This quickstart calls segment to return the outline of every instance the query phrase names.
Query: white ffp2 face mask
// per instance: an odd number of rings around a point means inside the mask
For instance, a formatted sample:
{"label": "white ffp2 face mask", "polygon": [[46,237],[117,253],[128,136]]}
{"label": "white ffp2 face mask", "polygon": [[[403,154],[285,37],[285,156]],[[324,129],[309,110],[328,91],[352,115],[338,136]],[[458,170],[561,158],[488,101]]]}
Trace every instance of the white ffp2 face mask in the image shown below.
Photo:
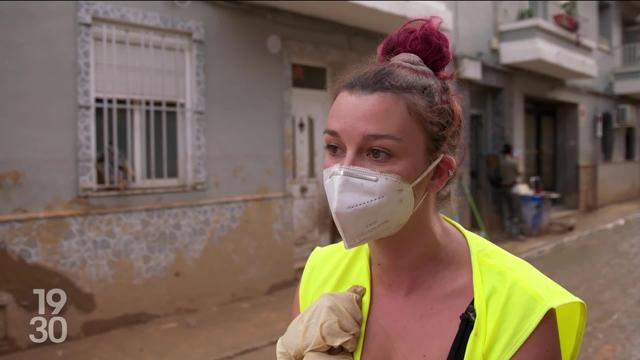
{"label": "white ffp2 face mask", "polygon": [[444,156],[440,155],[413,183],[409,184],[396,175],[379,172],[360,167],[335,165],[323,171],[324,185],[331,213],[342,238],[347,249],[375,240],[393,235],[402,228],[427,195],[426,191],[415,207],[413,187],[429,174]]}

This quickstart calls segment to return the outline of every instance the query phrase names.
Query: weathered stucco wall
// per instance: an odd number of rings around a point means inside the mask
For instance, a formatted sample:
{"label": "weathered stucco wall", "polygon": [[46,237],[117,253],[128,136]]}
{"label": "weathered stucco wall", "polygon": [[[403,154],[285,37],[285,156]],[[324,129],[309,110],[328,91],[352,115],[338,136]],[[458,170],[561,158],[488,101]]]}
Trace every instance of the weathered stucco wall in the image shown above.
{"label": "weathered stucco wall", "polygon": [[37,309],[37,298],[31,293],[34,288],[62,288],[68,295],[65,317],[69,324],[69,332],[72,337],[86,335],[165,314],[199,309],[208,304],[215,304],[268,291],[275,286],[292,281],[292,241],[290,233],[290,208],[286,197],[242,202],[222,203],[166,209],[154,209],[95,215],[82,215],[0,223],[0,293],[7,307],[9,337],[19,346],[28,346],[29,321]]}
{"label": "weathered stucco wall", "polygon": [[[636,101],[613,96],[611,72],[621,65],[622,19],[623,3],[612,2],[610,11],[612,18],[611,38],[612,44],[611,49],[597,45],[592,54],[598,65],[598,75],[593,79],[562,81],[512,68],[507,71],[511,80],[504,84],[506,98],[504,112],[504,121],[508,138],[521,153],[524,148],[525,136],[524,119],[525,115],[524,106],[525,98],[530,97],[564,103],[563,108],[577,107],[577,125],[572,128],[563,129],[569,139],[562,150],[576,153],[577,157],[567,168],[563,172],[562,188],[577,188],[577,196],[571,196],[570,202],[583,209],[606,204],[626,196],[637,196],[638,189],[630,187],[640,169],[636,162],[625,164],[607,164],[601,160],[600,140],[595,135],[595,116],[605,111],[615,114],[617,103]],[[455,28],[452,33],[456,55],[475,57],[489,63],[498,63],[497,51],[491,49],[492,37],[499,41],[498,24],[516,21],[517,13],[530,5],[525,2],[492,2],[486,1],[464,4],[459,2],[447,1],[447,5],[454,14]],[[579,2],[577,10],[581,21],[581,37],[598,43],[598,2]],[[624,162],[624,138],[621,132],[616,131],[613,162]],[[552,16],[561,11],[559,5],[548,2],[547,7],[547,20],[551,21]],[[619,184],[604,175],[609,168],[625,178]],[[563,110],[565,119],[571,113]],[[572,164],[577,160],[576,169]],[[577,176],[579,184],[574,183]],[[575,113],[570,116],[575,119]]]}
{"label": "weathered stucco wall", "polygon": [[286,109],[283,97],[288,85],[283,74],[283,53],[273,54],[267,50],[267,36],[277,33],[284,42],[295,41],[354,52],[363,56],[373,54],[379,35],[331,23],[255,6],[193,2],[183,9],[171,1],[156,2],[112,2],[113,6],[130,7],[165,15],[199,21],[205,25],[205,48],[206,104],[205,125],[207,181],[205,191],[200,191],[78,199],[76,157],[77,98],[76,93],[76,3],[60,3],[7,2],[0,5],[0,45],[12,50],[4,53],[0,67],[3,83],[13,86],[0,86],[0,106],[4,111],[0,129],[0,173],[13,178],[0,183],[0,214],[72,209],[79,207],[113,207],[186,201],[268,192],[284,192],[286,187],[284,122]]}
{"label": "weathered stucco wall", "polygon": [[[557,102],[564,107],[575,107],[578,113],[561,111],[558,119],[575,121],[576,127],[565,131],[573,141],[565,143],[563,151],[576,151],[576,165],[568,164],[559,175],[566,177],[578,177],[577,189],[578,193],[577,208],[584,209],[594,206],[596,196],[598,205],[604,205],[610,202],[605,194],[617,194],[620,190],[620,186],[613,181],[599,181],[604,170],[599,169],[597,175],[594,170],[596,166],[605,168],[609,165],[601,160],[601,148],[600,139],[596,137],[595,124],[595,117],[605,111],[615,114],[619,100],[611,96],[607,96],[564,86],[562,82],[556,80],[522,72],[515,73],[513,86],[511,92],[514,102],[507,112],[513,122],[514,129],[512,141],[516,150],[524,150],[525,136],[524,119],[525,115],[524,104],[527,97]],[[624,157],[624,138],[622,133],[617,130],[613,160],[617,161]],[[629,174],[625,178],[634,178],[640,170],[640,165],[635,161],[624,167]],[[623,186],[627,191],[627,199],[638,195],[638,190]],[[567,178],[563,183],[567,184],[573,180]],[[571,135],[571,131],[578,132]],[[570,202],[576,204],[575,199]],[[566,116],[571,115],[571,119]]]}
{"label": "weathered stucco wall", "polygon": [[602,206],[613,203],[627,200],[640,196],[640,162],[634,161],[620,162],[602,163],[598,169],[598,205]]}
{"label": "weathered stucco wall", "polygon": [[[28,211],[34,209],[42,210],[51,203],[61,199],[72,199],[75,195],[76,182],[75,149],[76,100],[75,23],[75,3],[70,2],[56,3],[34,3],[15,1],[0,4],[0,45],[4,49],[0,66],[0,106],[4,113],[0,122],[0,213]],[[8,179],[7,174],[14,174]]]}

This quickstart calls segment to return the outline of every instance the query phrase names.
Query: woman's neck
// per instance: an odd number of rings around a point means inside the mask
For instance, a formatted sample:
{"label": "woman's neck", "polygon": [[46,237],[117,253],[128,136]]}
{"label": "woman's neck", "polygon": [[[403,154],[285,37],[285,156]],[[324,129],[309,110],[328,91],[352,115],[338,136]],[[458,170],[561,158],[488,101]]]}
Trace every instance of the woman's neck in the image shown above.
{"label": "woman's neck", "polygon": [[441,273],[454,263],[456,251],[454,249],[458,242],[451,239],[461,237],[460,233],[444,220],[440,216],[436,209],[434,199],[427,199],[399,232],[390,237],[374,241],[369,244],[371,259],[371,272],[377,286],[382,288],[378,290],[389,290],[406,295],[409,295],[423,286],[433,282]]}

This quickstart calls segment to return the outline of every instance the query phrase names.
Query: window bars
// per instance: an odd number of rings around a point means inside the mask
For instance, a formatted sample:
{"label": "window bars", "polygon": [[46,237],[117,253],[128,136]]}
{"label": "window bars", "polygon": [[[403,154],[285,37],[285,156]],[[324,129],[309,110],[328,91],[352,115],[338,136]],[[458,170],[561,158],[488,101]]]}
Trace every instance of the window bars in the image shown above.
{"label": "window bars", "polygon": [[129,188],[175,186],[181,185],[184,161],[185,123],[187,115],[189,73],[190,67],[190,38],[186,35],[104,22],[95,24],[92,30],[93,47],[92,62],[94,91],[96,182],[98,190],[123,190]]}

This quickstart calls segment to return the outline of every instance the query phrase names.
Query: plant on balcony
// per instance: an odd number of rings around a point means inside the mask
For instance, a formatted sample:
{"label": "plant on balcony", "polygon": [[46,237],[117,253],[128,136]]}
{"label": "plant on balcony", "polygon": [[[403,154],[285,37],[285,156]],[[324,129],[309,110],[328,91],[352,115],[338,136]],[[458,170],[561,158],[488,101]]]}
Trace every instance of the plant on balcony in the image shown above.
{"label": "plant on balcony", "polygon": [[577,2],[574,0],[570,1],[564,1],[561,6],[564,12],[553,16],[554,22],[559,26],[571,32],[577,32],[579,28],[579,22],[576,17],[577,15]]}
{"label": "plant on balcony", "polygon": [[573,0],[569,1],[563,1],[561,5],[561,7],[567,15],[574,17],[578,16],[577,15],[577,1]]}
{"label": "plant on balcony", "polygon": [[517,19],[518,21],[528,19],[533,17],[533,10],[530,8],[523,8],[525,9],[520,9],[517,15]]}

